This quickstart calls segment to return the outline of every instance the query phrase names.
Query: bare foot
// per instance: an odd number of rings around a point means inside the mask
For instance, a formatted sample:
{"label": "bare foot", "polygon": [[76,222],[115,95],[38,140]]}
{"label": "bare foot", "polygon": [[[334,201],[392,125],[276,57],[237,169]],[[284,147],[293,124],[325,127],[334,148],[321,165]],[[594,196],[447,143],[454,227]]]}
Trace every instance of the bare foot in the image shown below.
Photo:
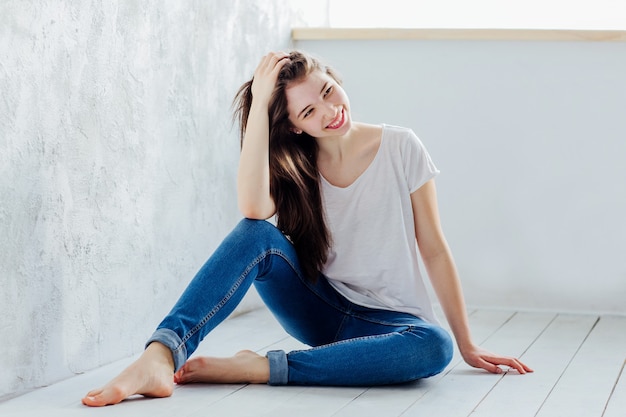
{"label": "bare foot", "polygon": [[82,400],[83,404],[90,406],[102,406],[116,404],[129,397],[136,394],[152,397],[169,397],[173,391],[173,376],[174,364],[170,350],[159,342],[154,342],[149,345],[140,358],[102,388],[90,391]]}
{"label": "bare foot", "polygon": [[207,383],[266,383],[269,379],[269,362],[267,358],[248,350],[244,350],[229,358],[199,357],[188,360],[178,372],[174,375],[174,381],[178,384],[182,384],[198,382]]}

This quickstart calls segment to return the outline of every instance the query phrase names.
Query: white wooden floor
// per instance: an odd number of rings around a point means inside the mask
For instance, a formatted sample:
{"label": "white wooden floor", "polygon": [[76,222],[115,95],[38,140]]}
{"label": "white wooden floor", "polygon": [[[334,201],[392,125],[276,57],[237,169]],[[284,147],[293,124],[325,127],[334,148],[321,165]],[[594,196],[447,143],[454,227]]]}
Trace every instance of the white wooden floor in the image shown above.
{"label": "white wooden floor", "polygon": [[[173,397],[162,399],[131,398],[116,406],[94,409],[82,406],[79,400],[85,392],[106,382],[124,368],[131,360],[124,360],[16,398],[0,403],[0,416],[113,416],[117,417],[158,416],[287,416],[292,417],[357,416],[361,417],[432,416],[506,416],[626,417],[626,317],[513,312],[509,311],[477,310],[469,313],[474,339],[487,349],[520,357],[536,372],[522,376],[513,371],[498,376],[465,366],[457,351],[451,365],[440,375],[414,383],[398,386],[367,388],[304,387],[273,387],[262,385],[191,385],[176,387]],[[260,310],[228,320],[206,338],[197,354],[228,356],[239,350],[248,348],[262,353],[275,348],[290,350],[303,346],[287,336],[266,310]]]}

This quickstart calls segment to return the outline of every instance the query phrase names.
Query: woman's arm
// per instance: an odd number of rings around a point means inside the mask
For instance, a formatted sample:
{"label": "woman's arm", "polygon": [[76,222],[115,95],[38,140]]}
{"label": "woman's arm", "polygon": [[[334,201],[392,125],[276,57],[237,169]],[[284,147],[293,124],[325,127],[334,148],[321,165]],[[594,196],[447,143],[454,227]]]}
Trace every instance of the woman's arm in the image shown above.
{"label": "woman's arm", "polygon": [[515,358],[497,355],[486,351],[474,344],[470,333],[465,303],[457,270],[449,247],[447,243],[440,224],[437,202],[435,182],[431,179],[411,195],[416,235],[419,249],[427,271],[455,338],[460,351],[465,361],[471,366],[484,369],[493,373],[502,373],[498,365],[505,365],[515,369],[520,373],[533,372],[530,368]]}
{"label": "woman's arm", "polygon": [[277,80],[278,75],[288,56],[286,53],[272,53],[263,57],[255,72],[251,88],[253,97],[246,127],[239,163],[237,179],[238,203],[239,209],[245,217],[255,219],[266,219],[275,214],[276,208],[270,193],[269,146],[269,119],[268,110],[269,102]]}

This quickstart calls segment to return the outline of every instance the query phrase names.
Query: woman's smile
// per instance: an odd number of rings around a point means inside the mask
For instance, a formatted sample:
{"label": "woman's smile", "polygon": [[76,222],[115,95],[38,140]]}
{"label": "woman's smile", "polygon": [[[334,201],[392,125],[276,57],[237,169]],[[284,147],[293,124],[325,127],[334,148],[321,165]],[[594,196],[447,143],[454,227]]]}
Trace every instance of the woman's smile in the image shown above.
{"label": "woman's smile", "polygon": [[335,118],[326,128],[329,129],[338,129],[344,125],[345,121],[345,115],[343,107],[342,107],[339,112]]}

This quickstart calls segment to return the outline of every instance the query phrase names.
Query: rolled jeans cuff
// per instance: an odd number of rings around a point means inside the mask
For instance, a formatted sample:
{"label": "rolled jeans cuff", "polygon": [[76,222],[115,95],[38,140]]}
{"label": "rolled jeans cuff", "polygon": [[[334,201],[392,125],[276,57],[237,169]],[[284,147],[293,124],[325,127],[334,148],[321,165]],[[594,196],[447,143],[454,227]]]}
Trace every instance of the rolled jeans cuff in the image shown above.
{"label": "rolled jeans cuff", "polygon": [[270,385],[288,385],[288,365],[287,356],[285,352],[281,350],[268,351],[266,356],[269,361],[270,375],[268,383]]}
{"label": "rolled jeans cuff", "polygon": [[187,359],[187,354],[185,346],[179,336],[172,330],[164,328],[161,328],[156,330],[146,343],[145,347],[147,348],[152,342],[158,342],[166,346],[171,351],[174,362],[174,372],[176,372],[183,366]]}

